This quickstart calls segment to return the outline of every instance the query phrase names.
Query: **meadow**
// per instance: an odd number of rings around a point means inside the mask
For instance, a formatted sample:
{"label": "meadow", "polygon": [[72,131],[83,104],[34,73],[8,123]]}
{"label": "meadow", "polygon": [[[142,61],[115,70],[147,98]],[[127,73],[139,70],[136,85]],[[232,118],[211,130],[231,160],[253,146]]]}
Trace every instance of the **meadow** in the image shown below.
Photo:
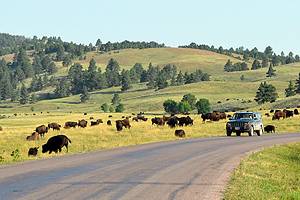
{"label": "meadow", "polygon": [[235,200],[252,199],[254,200],[259,199],[300,199],[300,182],[299,178],[300,168],[300,158],[299,154],[300,148],[300,143],[293,144],[271,147],[273,148],[268,148],[260,152],[254,153],[246,159],[242,161],[240,165],[234,173],[225,194],[225,199]]}
{"label": "meadow", "polygon": [[[45,158],[59,155],[51,154],[42,154],[41,150],[36,158],[31,158],[26,155],[30,147],[40,147],[51,137],[58,134],[65,134],[73,141],[69,148],[69,154],[86,152],[142,144],[163,141],[175,140],[180,139],[174,136],[174,129],[171,129],[167,126],[160,127],[151,124],[150,118],[155,115],[145,115],[150,119],[146,122],[135,122],[131,121],[132,128],[123,130],[122,132],[117,132],[114,121],[122,118],[122,116],[129,116],[129,113],[88,113],[88,115],[83,115],[83,113],[71,113],[52,112],[48,113],[36,113],[36,115],[20,113],[17,113],[17,116],[10,114],[8,118],[4,118],[0,119],[0,125],[3,129],[0,135],[0,163],[2,164],[27,160],[30,159],[36,159]],[[97,126],[82,128],[66,129],[62,128],[61,131],[49,131],[44,137],[38,141],[26,141],[25,138],[33,132],[37,126],[44,124],[46,125],[50,122],[56,122],[62,125],[67,121],[77,121],[81,119],[85,119],[90,122],[90,117],[103,119],[104,123]],[[221,136],[225,136],[225,126],[226,120],[215,122],[209,122],[203,123],[199,115],[190,115],[195,120],[193,126],[182,127],[186,133],[186,139],[191,138]],[[299,116],[293,118],[277,121],[272,121],[270,117],[264,117],[264,125],[273,124],[276,126],[278,133],[291,133],[300,131]],[[105,125],[108,119],[113,121],[113,126]],[[17,149],[18,153],[14,155],[10,154]],[[60,155],[66,154],[66,150],[64,149]],[[109,114],[114,116],[112,118],[108,118]]]}

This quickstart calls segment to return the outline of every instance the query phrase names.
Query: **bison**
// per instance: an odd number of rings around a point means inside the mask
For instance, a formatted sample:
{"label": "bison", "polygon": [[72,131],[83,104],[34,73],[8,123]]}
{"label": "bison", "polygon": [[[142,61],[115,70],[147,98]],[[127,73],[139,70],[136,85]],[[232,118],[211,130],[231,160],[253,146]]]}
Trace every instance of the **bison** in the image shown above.
{"label": "bison", "polygon": [[3,131],[3,129],[0,125],[0,131]]}
{"label": "bison", "polygon": [[122,120],[118,120],[117,119],[116,124],[117,131],[122,131],[123,129],[123,125],[121,121]]}
{"label": "bison", "polygon": [[33,148],[29,148],[28,154],[28,158],[30,156],[37,156],[38,150],[39,147],[35,147]]}
{"label": "bison", "polygon": [[272,120],[280,120],[280,118],[281,118],[285,119],[286,117],[286,113],[282,111],[278,110],[274,113],[274,114],[272,118]]}
{"label": "bison", "polygon": [[107,123],[107,125],[111,126],[112,124],[111,120],[108,120]]}
{"label": "bison", "polygon": [[58,151],[61,152],[61,149],[65,146],[68,153],[68,144],[72,142],[71,141],[67,136],[63,135],[56,135],[58,136],[54,136],[49,139],[46,144],[42,145],[42,153],[45,153],[49,151],[49,155],[50,154],[53,152],[58,153]]}
{"label": "bison", "polygon": [[185,137],[185,131],[180,129],[181,130],[175,130],[175,136],[179,137],[183,138],[181,137]]}
{"label": "bison", "polygon": [[84,128],[87,127],[87,123],[88,123],[86,120],[82,119],[83,120],[79,120],[78,123],[78,127]]}
{"label": "bison", "polygon": [[39,133],[37,132],[33,132],[31,135],[26,137],[27,142],[28,141],[32,141],[39,140]]}
{"label": "bison", "polygon": [[178,124],[178,119],[175,115],[174,117],[169,118],[167,122],[168,126],[171,128],[175,128]]}
{"label": "bison", "polygon": [[73,122],[69,121],[70,122],[66,122],[64,128],[74,128],[79,124],[77,122]]}
{"label": "bison", "polygon": [[179,126],[183,126],[186,125],[184,126],[193,125],[193,120],[188,116],[186,117],[184,117],[178,118],[179,124],[178,122]]}
{"label": "bison", "polygon": [[283,111],[286,115],[286,118],[289,118],[294,116],[294,112],[289,110],[284,109]]}
{"label": "bison", "polygon": [[121,120],[117,120],[116,123],[116,127],[118,131],[120,131],[124,128],[123,127],[130,129],[131,127],[130,123],[128,119],[125,119]]}
{"label": "bison", "polygon": [[100,119],[99,119],[95,121],[91,121],[91,126],[100,125],[98,124],[102,123],[104,122]]}
{"label": "bison", "polygon": [[165,125],[165,120],[164,122],[163,118],[156,117],[151,119],[152,123],[152,125],[157,124],[155,125],[161,126]]}
{"label": "bison", "polygon": [[49,128],[44,125],[40,125],[42,126],[38,126],[35,131],[40,135],[42,136],[40,137],[44,137],[44,134],[48,132]]}
{"label": "bison", "polygon": [[294,115],[299,115],[299,113],[298,109],[294,109]]}
{"label": "bison", "polygon": [[275,126],[271,125],[268,125],[264,127],[264,131],[268,133],[275,133]]}
{"label": "bison", "polygon": [[50,130],[52,127],[53,131],[55,130],[60,131],[61,125],[60,125],[57,123],[50,123],[49,122],[48,127]]}

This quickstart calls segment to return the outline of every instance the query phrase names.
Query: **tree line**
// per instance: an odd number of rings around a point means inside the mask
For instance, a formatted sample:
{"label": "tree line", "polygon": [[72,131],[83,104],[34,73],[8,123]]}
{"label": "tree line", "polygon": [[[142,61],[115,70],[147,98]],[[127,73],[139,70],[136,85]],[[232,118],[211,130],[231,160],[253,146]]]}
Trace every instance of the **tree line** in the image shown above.
{"label": "tree line", "polygon": [[190,73],[177,72],[177,67],[174,65],[168,64],[160,68],[159,66],[154,66],[150,63],[147,69],[144,69],[143,64],[137,63],[130,69],[123,69],[122,71],[118,62],[113,58],[109,60],[104,72],[97,65],[95,60],[91,59],[87,69],[83,69],[82,65],[78,63],[73,64],[70,68],[67,76],[60,79],[54,91],[56,97],[65,97],[71,95],[81,94],[101,89],[120,86],[122,91],[126,91],[132,88],[132,84],[141,83],[146,83],[148,89],[157,89],[157,90],[165,88],[171,85],[173,86],[193,83],[203,81],[209,81],[209,75],[200,70]]}
{"label": "tree line", "polygon": [[[247,48],[241,47],[235,49],[231,47],[230,49],[226,49],[221,46],[218,48],[211,46],[203,44],[199,45],[195,43],[191,43],[191,44],[183,46],[179,46],[179,48],[190,48],[197,49],[206,50],[222,54],[236,58],[247,62],[250,58],[258,60],[266,61],[270,62],[274,66],[283,65],[292,63],[296,62],[300,62],[300,58],[299,55],[295,55],[293,52],[289,52],[286,56],[283,51],[278,55],[273,51],[272,47],[269,46],[265,48],[264,52],[260,52],[255,46],[251,51]],[[236,54],[243,55],[241,59],[240,56],[233,55]]]}

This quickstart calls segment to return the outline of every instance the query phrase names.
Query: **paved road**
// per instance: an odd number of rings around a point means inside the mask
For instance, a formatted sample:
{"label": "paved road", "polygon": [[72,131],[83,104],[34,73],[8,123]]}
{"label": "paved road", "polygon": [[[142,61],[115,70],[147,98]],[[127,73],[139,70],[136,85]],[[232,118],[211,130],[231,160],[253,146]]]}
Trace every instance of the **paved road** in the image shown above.
{"label": "paved road", "polygon": [[190,200],[197,199],[220,199],[225,186],[233,169],[238,165],[240,160],[247,152],[271,145],[300,141],[300,134],[288,134],[257,137],[223,137],[196,139],[150,144],[93,153],[73,155],[43,160],[31,161],[20,164],[0,167],[0,199],[23,199],[34,200],[41,199],[45,200],[66,199],[108,199],[115,200],[119,199],[126,200],[162,200],[185,199]]}

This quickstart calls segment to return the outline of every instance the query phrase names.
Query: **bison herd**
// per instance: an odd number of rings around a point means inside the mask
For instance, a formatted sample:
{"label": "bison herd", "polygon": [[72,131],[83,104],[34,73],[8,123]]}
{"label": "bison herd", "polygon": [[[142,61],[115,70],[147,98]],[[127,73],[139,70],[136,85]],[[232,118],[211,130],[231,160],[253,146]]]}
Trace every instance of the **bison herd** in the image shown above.
{"label": "bison herd", "polygon": [[[187,126],[191,126],[194,124],[194,120],[189,116],[184,116],[180,117],[175,115],[170,116],[154,117],[151,120],[152,125],[159,126],[164,126],[166,125],[170,128],[182,127]],[[72,142],[67,136],[63,135],[57,135],[50,138],[49,139],[46,144],[42,145],[42,152],[44,153],[49,152],[50,155],[52,152],[59,153],[63,147],[66,147],[68,153],[68,144]],[[53,122],[46,125],[41,125],[35,128],[34,132],[30,135],[26,137],[26,141],[33,141],[38,140],[42,138],[47,134],[49,130],[60,131],[62,127],[60,124]],[[144,122],[148,121],[148,117],[147,119],[142,112],[131,118],[131,116],[122,116],[122,119],[118,120],[115,120],[115,127],[118,132],[122,131],[124,129],[131,129],[130,119],[134,122]],[[273,113],[272,120],[277,120],[289,118],[295,115],[300,115],[298,109],[292,110],[285,109],[283,110],[270,110],[270,113],[265,113],[265,117],[271,117],[271,113]],[[219,112],[215,111],[210,113],[202,114],[201,117],[204,123],[208,121],[214,122],[226,119],[231,117],[231,115],[228,115],[224,112]],[[83,119],[76,121],[69,121],[65,122],[63,128],[67,129],[79,127],[80,128],[84,128],[88,127],[88,121]],[[96,126],[104,123],[102,119],[98,119],[94,120],[94,118],[90,116],[90,126]],[[266,133],[275,133],[275,125],[268,125],[263,128]],[[29,148],[28,156],[36,156],[38,152],[39,147]],[[177,137],[184,137],[187,135],[183,129],[177,129],[174,134]],[[112,120],[105,121],[108,126],[112,126]],[[107,117],[112,119],[112,114]],[[0,125],[0,131],[4,130]],[[136,115],[133,112],[132,115]]]}

